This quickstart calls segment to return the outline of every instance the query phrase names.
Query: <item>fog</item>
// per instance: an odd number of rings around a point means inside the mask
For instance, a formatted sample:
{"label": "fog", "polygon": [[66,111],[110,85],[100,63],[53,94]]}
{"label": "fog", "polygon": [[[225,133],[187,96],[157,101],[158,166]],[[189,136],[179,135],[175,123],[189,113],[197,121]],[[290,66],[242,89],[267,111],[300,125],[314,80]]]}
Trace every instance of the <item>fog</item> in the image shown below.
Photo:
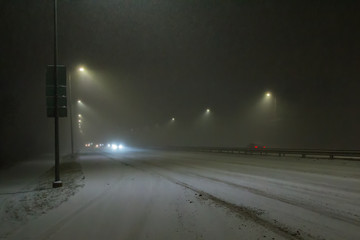
{"label": "fog", "polygon": [[[359,3],[347,1],[314,2],[308,5],[302,1],[141,1],[105,1],[65,0],[58,3],[59,64],[67,66],[67,74],[71,76],[74,137],[76,150],[88,142],[104,143],[118,141],[130,146],[221,146],[244,147],[251,143],[263,144],[269,147],[300,148],[359,149],[360,115],[358,109],[360,102],[358,97],[360,69]],[[1,54],[0,59],[1,96],[0,149],[1,164],[34,155],[54,152],[54,119],[46,117],[45,84],[46,65],[53,65],[53,1],[7,1],[0,1]],[[60,119],[60,148],[63,155],[70,152],[70,118]],[[81,132],[78,126],[78,114],[82,115]],[[85,72],[79,72],[78,67],[85,67]],[[76,103],[79,98],[83,104]]]}

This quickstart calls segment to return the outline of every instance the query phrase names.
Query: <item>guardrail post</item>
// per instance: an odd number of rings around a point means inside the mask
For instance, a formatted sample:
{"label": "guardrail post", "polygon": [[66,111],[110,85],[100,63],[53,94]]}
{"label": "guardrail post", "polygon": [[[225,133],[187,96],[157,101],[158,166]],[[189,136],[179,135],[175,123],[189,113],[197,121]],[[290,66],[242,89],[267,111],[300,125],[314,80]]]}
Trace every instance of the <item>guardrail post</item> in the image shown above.
{"label": "guardrail post", "polygon": [[302,158],[305,158],[307,156],[304,154],[302,154]]}
{"label": "guardrail post", "polygon": [[280,151],[279,153],[279,157],[283,156],[282,155]]}
{"label": "guardrail post", "polygon": [[330,156],[330,159],[333,159],[334,157],[334,155],[332,153]]}

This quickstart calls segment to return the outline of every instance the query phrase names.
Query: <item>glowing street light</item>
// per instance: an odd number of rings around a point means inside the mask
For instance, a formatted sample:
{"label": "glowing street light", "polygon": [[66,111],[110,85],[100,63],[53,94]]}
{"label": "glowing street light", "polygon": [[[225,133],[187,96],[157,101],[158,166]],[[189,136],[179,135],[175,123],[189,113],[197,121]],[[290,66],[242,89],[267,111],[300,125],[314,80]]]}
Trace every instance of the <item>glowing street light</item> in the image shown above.
{"label": "glowing street light", "polygon": [[270,91],[269,93],[268,91],[266,94],[267,97],[270,97],[271,95]]}
{"label": "glowing street light", "polygon": [[210,113],[210,109],[208,109],[210,108],[206,109],[206,113]]}
{"label": "glowing street light", "polygon": [[[74,152],[74,140],[73,127],[74,129],[73,123],[72,106],[72,99],[73,101],[71,88],[72,82],[71,73],[69,72],[68,78],[69,96],[69,102],[70,120],[70,129],[71,147],[71,153],[73,156]],[[78,70],[78,71],[83,72],[86,70],[82,67],[81,66]],[[82,103],[81,100],[76,101],[80,104]],[[80,117],[81,117],[80,113],[79,116]],[[81,133],[83,132],[81,131],[80,131]]]}
{"label": "glowing street light", "polygon": [[83,116],[80,114],[78,114],[78,117],[81,118]]}
{"label": "glowing street light", "polygon": [[173,121],[175,121],[175,118],[170,119]]}

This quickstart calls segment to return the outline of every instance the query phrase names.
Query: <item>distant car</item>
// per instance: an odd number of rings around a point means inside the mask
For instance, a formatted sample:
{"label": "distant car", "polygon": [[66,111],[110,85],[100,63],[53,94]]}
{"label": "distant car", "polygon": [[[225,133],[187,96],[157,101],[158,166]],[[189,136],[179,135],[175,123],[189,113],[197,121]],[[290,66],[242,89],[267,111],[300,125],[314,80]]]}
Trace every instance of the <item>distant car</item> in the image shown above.
{"label": "distant car", "polygon": [[252,149],[257,150],[264,149],[267,147],[264,145],[260,144],[250,143],[247,147],[249,148],[247,149]]}
{"label": "distant car", "polygon": [[85,149],[88,151],[102,151],[105,147],[105,145],[101,143],[86,143],[85,145]]}

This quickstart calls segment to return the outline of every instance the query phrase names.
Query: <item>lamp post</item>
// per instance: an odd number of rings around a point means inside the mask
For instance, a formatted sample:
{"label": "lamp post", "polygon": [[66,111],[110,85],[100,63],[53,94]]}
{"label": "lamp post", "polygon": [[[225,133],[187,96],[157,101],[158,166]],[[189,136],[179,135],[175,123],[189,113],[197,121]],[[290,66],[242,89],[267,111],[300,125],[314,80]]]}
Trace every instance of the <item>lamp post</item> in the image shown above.
{"label": "lamp post", "polygon": [[69,91],[69,104],[70,120],[70,131],[71,137],[70,135],[71,139],[71,154],[73,157],[74,151],[74,147],[73,130],[73,121],[72,108],[72,104],[71,81],[71,74],[69,73],[68,81]]}
{"label": "lamp post", "polygon": [[[71,79],[71,75],[69,71],[68,81],[69,91],[69,103],[70,121],[70,126],[71,150],[71,154],[73,157],[74,151],[74,140],[73,127],[73,123],[72,106],[72,95],[71,84],[72,80]],[[84,68],[82,67],[81,67],[77,70],[84,73]],[[78,99],[78,103],[81,103],[80,99],[79,101]]]}
{"label": "lamp post", "polygon": [[274,117],[276,121],[277,115],[277,100],[275,96],[270,92],[267,92],[266,95],[266,97],[271,98],[269,97],[273,98],[274,102]]}
{"label": "lamp post", "polygon": [[55,127],[55,167],[54,165],[55,173],[55,179],[52,185],[54,189],[55,188],[62,187],[62,182],[60,179],[60,163],[59,136],[59,119],[58,102],[58,98],[57,87],[58,83],[57,74],[57,56],[58,52],[57,33],[57,0],[54,0],[54,68],[55,92],[55,96],[54,100],[55,112],[54,116],[55,122],[54,121]]}

